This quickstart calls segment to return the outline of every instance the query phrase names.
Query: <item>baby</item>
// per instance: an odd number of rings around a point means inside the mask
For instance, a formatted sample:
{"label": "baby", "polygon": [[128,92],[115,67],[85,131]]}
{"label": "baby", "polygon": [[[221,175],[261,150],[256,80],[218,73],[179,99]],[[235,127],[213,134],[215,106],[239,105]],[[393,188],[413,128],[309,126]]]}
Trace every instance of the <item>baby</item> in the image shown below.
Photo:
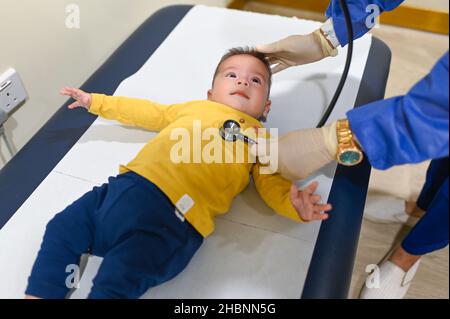
{"label": "baby", "polygon": [[[246,131],[262,129],[262,125],[257,119],[267,116],[271,105],[269,98],[271,82],[271,68],[265,56],[252,50],[239,48],[230,50],[221,60],[214,75],[212,87],[207,93],[208,99],[167,106],[158,104],[147,100],[86,93],[78,89],[65,87],[60,92],[76,100],[69,108],[83,107],[93,114],[160,133],[146,144],[134,159],[125,166],[121,166],[119,175],[109,178],[107,183],[94,188],[54,217],[47,225],[43,241],[30,275],[26,294],[28,298],[64,298],[69,291],[67,267],[78,265],[82,254],[88,253],[104,257],[88,298],[138,298],[151,287],[162,283],[174,277],[184,269],[206,237],[214,231],[214,216],[227,213],[234,198],[247,187],[251,173],[257,190],[264,201],[278,213],[295,221],[325,220],[329,215],[323,212],[331,210],[330,204],[320,204],[321,197],[315,193],[318,185],[315,181],[302,190],[278,174],[261,174],[262,163],[255,161],[223,161],[224,158],[234,157],[236,150],[229,145],[242,145],[247,155],[249,146],[239,139],[234,142],[225,141],[220,138],[219,129],[226,120],[234,120]],[[195,156],[196,151],[207,146],[204,138],[187,143],[187,156],[180,160],[174,158],[179,152],[174,152],[179,143],[174,137],[181,129],[193,135],[197,128],[203,132],[210,129],[211,138],[218,138],[225,145],[216,160],[205,162]]]}

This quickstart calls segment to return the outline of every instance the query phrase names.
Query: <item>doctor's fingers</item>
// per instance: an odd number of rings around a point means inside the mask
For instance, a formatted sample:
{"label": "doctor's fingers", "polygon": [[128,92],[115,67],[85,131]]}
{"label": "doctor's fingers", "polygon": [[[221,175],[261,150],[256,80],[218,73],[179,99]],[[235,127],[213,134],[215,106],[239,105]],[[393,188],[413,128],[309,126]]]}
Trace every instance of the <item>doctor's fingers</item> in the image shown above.
{"label": "doctor's fingers", "polygon": [[281,57],[274,55],[269,55],[267,59],[268,63],[273,67],[275,65],[280,63],[284,63],[283,59]]}
{"label": "doctor's fingers", "polygon": [[269,44],[265,44],[256,46],[256,50],[261,53],[277,55],[277,54],[289,52],[297,52],[296,47],[297,49],[298,45],[304,43],[303,39],[305,39],[305,35],[292,35],[282,39]]}
{"label": "doctor's fingers", "polygon": [[255,48],[257,52],[263,53],[267,55],[272,55],[278,53],[281,49],[283,42],[283,40],[279,40],[281,41],[278,41],[268,44],[257,45]]}
{"label": "doctor's fingers", "polygon": [[272,138],[258,137],[257,139],[257,143],[250,146],[250,151],[252,155],[261,157],[266,156],[270,158],[271,154],[278,155],[278,138]]}
{"label": "doctor's fingers", "polygon": [[284,63],[278,63],[280,64],[276,64],[276,65],[271,67],[272,73],[275,74],[285,70],[286,69],[292,66],[289,65]]}

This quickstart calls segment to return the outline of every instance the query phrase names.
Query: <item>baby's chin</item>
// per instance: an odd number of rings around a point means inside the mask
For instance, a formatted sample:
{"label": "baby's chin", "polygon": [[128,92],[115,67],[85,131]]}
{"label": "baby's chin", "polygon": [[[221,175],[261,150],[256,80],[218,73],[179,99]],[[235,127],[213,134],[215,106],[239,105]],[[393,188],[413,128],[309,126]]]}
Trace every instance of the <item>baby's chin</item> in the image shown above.
{"label": "baby's chin", "polygon": [[211,99],[211,101],[222,104],[227,105],[227,106],[240,111],[256,119],[258,119],[263,115],[256,115],[251,112],[250,108],[247,103],[244,103],[236,101],[229,101],[231,100],[223,101],[215,100]]}

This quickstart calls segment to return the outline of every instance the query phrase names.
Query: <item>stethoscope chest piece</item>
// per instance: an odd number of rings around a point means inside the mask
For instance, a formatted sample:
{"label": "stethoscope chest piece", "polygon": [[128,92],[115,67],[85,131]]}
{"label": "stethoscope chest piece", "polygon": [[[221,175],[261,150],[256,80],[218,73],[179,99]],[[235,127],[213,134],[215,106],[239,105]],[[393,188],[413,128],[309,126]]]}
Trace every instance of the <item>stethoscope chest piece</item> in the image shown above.
{"label": "stethoscope chest piece", "polygon": [[245,143],[256,144],[256,141],[246,136],[241,133],[241,127],[239,123],[237,121],[233,120],[228,120],[223,123],[223,125],[219,130],[220,136],[226,141],[234,142],[238,139],[242,139]]}

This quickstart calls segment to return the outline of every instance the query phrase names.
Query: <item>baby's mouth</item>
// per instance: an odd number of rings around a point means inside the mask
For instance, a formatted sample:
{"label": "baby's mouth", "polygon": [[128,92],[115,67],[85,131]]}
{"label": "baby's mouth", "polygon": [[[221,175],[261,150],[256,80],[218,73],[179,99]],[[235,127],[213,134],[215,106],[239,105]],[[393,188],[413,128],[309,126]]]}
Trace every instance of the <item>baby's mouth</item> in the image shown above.
{"label": "baby's mouth", "polygon": [[233,95],[237,95],[243,97],[247,99],[249,99],[249,97],[245,92],[241,91],[236,91],[230,94]]}

